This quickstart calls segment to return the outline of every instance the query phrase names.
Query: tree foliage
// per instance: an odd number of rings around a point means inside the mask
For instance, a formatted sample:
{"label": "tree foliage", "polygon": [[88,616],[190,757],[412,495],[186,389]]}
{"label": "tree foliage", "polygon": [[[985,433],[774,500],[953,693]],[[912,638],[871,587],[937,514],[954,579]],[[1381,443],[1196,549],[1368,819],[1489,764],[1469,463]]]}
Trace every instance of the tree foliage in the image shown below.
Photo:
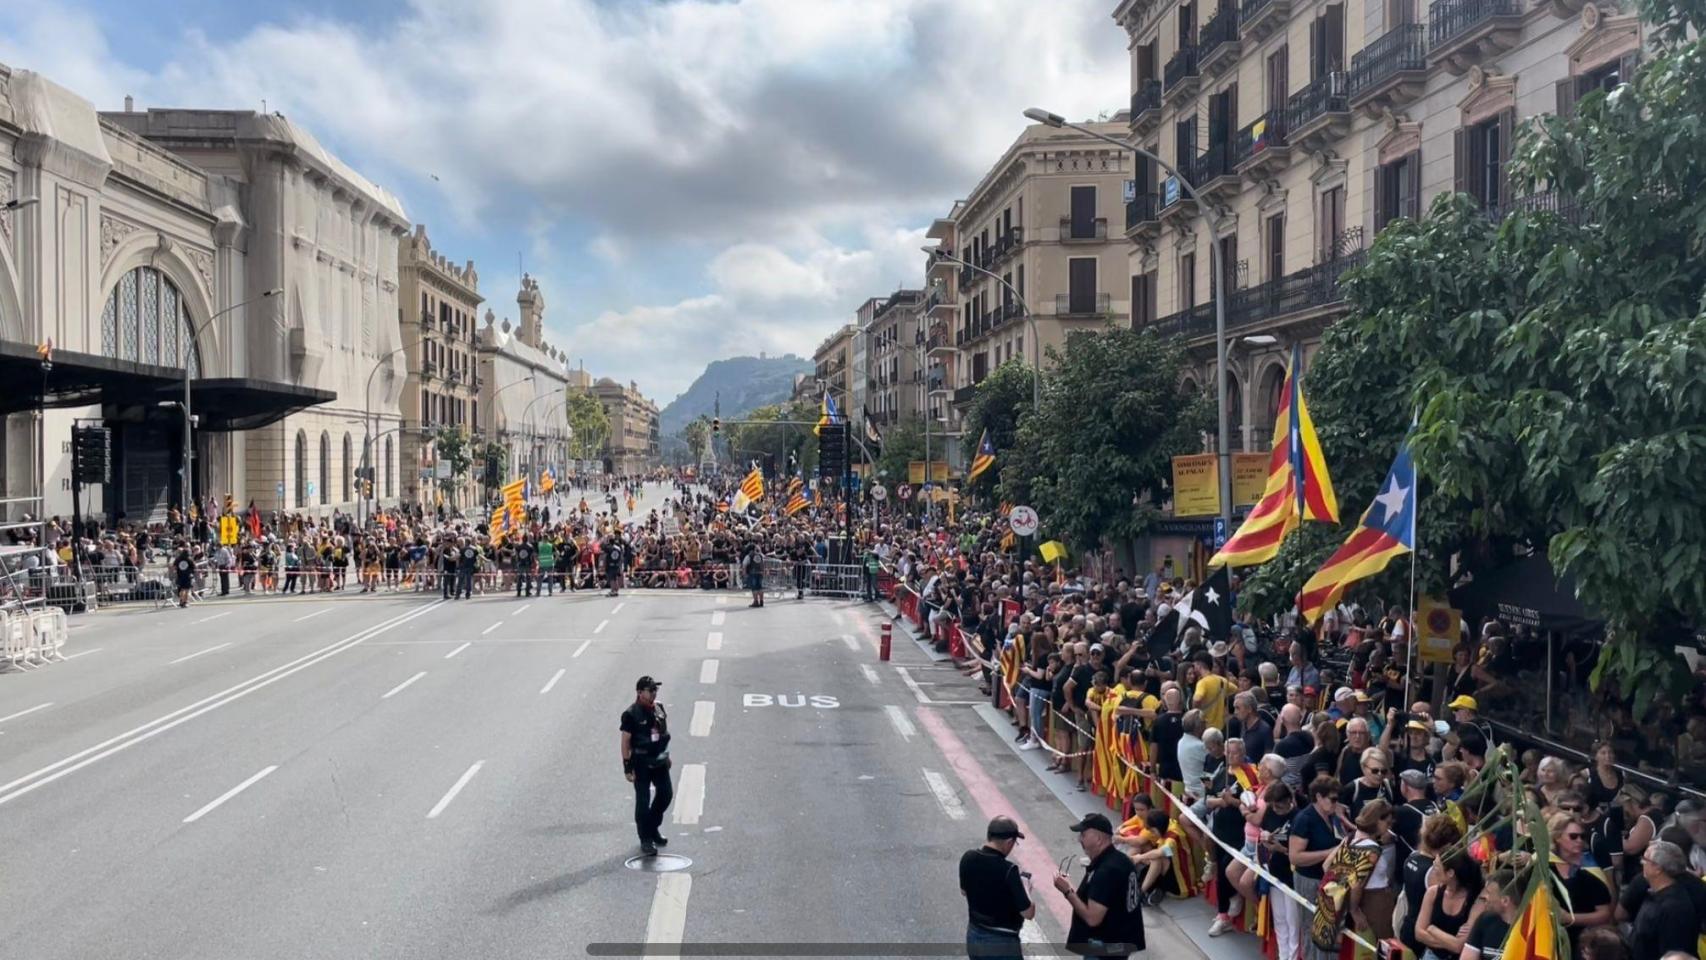
{"label": "tree foliage", "polygon": [[[977,453],[978,443],[984,430],[988,429],[992,444],[999,455],[1015,446],[1021,417],[1030,410],[1032,403],[1032,369],[1017,358],[1003,364],[977,385],[975,395],[966,417],[962,445],[966,463],[970,463]],[[989,491],[995,488],[999,472],[993,469],[984,473],[970,487],[975,491]]]}
{"label": "tree foliage", "polygon": [[[891,487],[901,483],[909,482],[909,464],[915,461],[922,462],[925,458],[924,423],[922,417],[911,417],[890,426],[882,438],[882,450],[875,463],[876,475]],[[945,450],[932,450],[933,458],[939,461],[945,459]],[[946,444],[946,438],[939,438],[935,442]]]}
{"label": "tree foliage", "polygon": [[696,465],[702,462],[710,441],[710,421],[708,417],[700,416],[689,422],[682,430],[682,436],[690,452],[692,463]]}
{"label": "tree foliage", "polygon": [[566,415],[571,434],[570,445],[571,454],[578,459],[594,459],[602,454],[611,431],[611,425],[602,404],[591,393],[577,390],[569,390],[565,405]]}
{"label": "tree foliage", "polygon": [[758,407],[742,416],[742,422],[725,422],[723,429],[728,438],[732,461],[743,471],[749,462],[771,456],[778,472],[787,472],[790,454],[797,458],[799,469],[811,471],[817,463],[817,442],[809,424],[817,420],[819,412],[815,401],[800,400]]}
{"label": "tree foliage", "polygon": [[460,427],[445,427],[439,429],[434,436],[433,444],[436,457],[450,461],[452,473],[451,478],[439,478],[436,483],[443,491],[448,492],[460,484],[468,474],[474,462],[474,448],[468,433]]}

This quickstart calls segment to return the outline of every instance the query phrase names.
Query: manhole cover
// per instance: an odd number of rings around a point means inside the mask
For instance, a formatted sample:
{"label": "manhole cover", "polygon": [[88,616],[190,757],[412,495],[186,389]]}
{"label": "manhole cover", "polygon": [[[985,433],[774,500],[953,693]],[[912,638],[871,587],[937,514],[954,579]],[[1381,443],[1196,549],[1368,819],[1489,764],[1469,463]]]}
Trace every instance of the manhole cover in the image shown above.
{"label": "manhole cover", "polygon": [[655,856],[636,856],[625,861],[625,866],[630,869],[645,872],[673,872],[683,870],[691,866],[692,861],[684,856],[669,854],[662,854]]}

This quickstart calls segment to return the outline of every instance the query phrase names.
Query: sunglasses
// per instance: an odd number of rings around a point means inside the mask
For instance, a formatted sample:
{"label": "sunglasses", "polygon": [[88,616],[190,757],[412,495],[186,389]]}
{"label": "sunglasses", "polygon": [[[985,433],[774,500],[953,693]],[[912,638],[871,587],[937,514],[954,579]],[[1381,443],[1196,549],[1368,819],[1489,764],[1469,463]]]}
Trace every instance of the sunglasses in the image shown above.
{"label": "sunglasses", "polygon": [[1377,775],[1383,775],[1388,772],[1386,768],[1382,767],[1369,767],[1367,769],[1370,774]]}
{"label": "sunglasses", "polygon": [[1569,833],[1563,834],[1563,839],[1579,841],[1584,838],[1584,834],[1580,832],[1571,832]]}

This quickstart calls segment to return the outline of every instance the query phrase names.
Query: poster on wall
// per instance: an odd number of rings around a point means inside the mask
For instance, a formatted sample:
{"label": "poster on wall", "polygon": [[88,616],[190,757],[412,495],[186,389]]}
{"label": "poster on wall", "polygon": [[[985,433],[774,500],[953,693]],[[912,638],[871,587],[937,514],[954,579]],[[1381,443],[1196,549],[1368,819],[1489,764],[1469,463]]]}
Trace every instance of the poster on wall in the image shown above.
{"label": "poster on wall", "polygon": [[1174,510],[1174,517],[1207,516],[1219,513],[1219,484],[1216,454],[1206,454],[1175,456],[1172,461]]}

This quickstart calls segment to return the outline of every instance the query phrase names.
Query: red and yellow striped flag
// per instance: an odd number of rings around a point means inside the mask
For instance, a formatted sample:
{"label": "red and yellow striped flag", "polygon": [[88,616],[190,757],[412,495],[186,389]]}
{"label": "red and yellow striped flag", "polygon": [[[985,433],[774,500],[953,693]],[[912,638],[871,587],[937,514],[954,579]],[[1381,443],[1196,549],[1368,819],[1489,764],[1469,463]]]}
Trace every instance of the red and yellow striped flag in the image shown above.
{"label": "red and yellow striped flag", "polygon": [[1556,960],[1560,956],[1557,937],[1557,918],[1550,890],[1550,879],[1542,876],[1529,900],[1511,927],[1504,945],[1504,960]]}

